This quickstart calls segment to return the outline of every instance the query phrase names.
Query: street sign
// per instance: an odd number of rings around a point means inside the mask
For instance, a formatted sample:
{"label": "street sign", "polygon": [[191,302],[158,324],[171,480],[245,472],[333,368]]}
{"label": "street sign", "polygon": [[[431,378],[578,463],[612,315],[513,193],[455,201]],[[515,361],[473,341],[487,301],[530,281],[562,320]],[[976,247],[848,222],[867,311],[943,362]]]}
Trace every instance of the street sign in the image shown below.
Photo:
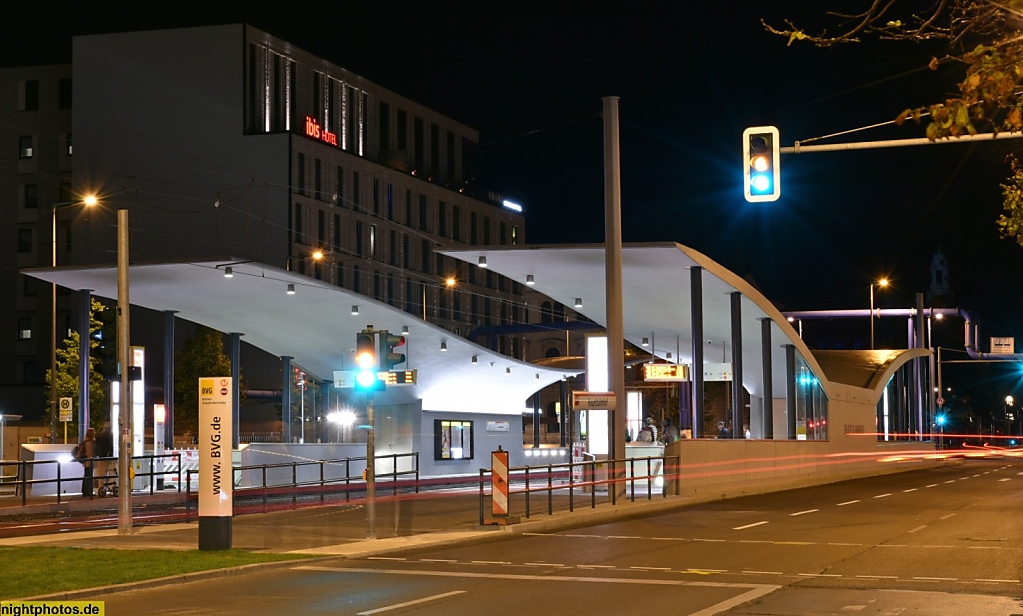
{"label": "street sign", "polygon": [[990,348],[992,354],[1014,354],[1014,337],[990,337]]}
{"label": "street sign", "polygon": [[61,397],[59,400],[59,420],[63,422],[68,422],[72,421],[73,411],[73,397]]}
{"label": "street sign", "polygon": [[936,402],[937,406],[942,407],[944,406],[946,401],[943,397],[937,397]]}
{"label": "street sign", "polygon": [[704,381],[731,381],[733,377],[733,368],[731,363],[704,363],[703,367],[704,375]]}
{"label": "street sign", "polygon": [[643,368],[644,372],[644,380],[648,382],[677,382],[689,380],[689,374],[688,365],[682,364],[644,364]]}
{"label": "street sign", "polygon": [[615,410],[616,402],[616,397],[614,392],[602,392],[572,391],[572,407],[573,411],[586,410]]}

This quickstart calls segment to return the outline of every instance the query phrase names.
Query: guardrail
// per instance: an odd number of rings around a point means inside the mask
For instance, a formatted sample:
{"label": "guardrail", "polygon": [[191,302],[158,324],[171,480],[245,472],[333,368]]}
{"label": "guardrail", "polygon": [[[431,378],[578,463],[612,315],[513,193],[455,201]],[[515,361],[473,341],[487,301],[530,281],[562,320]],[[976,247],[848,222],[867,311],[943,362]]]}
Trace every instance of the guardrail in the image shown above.
{"label": "guardrail", "polygon": [[[588,492],[591,509],[596,507],[598,487],[605,486],[607,495],[604,499],[614,505],[616,498],[616,484],[624,483],[631,488],[630,500],[635,502],[637,482],[646,483],[646,499],[652,499],[654,483],[659,479],[663,481],[660,491],[663,498],[667,496],[671,485],[676,496],[679,492],[679,456],[653,456],[616,460],[599,460],[531,466],[512,467],[508,469],[508,510],[511,511],[512,498],[516,495],[524,495],[525,518],[532,517],[531,494],[546,492],[547,515],[553,515],[555,492],[567,491],[568,510],[574,512],[576,490],[581,489]],[[480,469],[479,480],[479,525],[485,525],[485,515],[486,487],[493,469]],[[629,471],[624,479],[616,479],[618,469]],[[636,464],[641,463],[640,471],[646,475],[636,475]],[[492,483],[489,495],[493,494]],[[673,469],[670,475],[668,469]],[[601,474],[606,478],[599,478]]]}
{"label": "guardrail", "polygon": [[[366,456],[340,459],[312,461],[300,461],[257,465],[233,466],[233,472],[236,478],[243,472],[256,471],[261,480],[259,485],[235,486],[233,492],[235,499],[248,497],[254,495],[262,501],[263,512],[267,511],[270,497],[291,497],[292,508],[297,507],[299,496],[318,496],[322,504],[331,493],[330,487],[338,486],[337,495],[342,496],[345,502],[351,502],[352,493],[365,491],[365,481],[362,473],[368,461]],[[397,495],[400,484],[399,477],[414,475],[412,486],[415,492],[420,492],[419,452],[375,456],[377,467],[386,465],[388,459],[391,464],[391,472],[376,472],[375,477],[379,491],[381,479],[390,479],[393,495]],[[192,500],[198,496],[192,489],[193,477],[200,471],[190,469],[185,471],[186,485],[186,520],[191,520]],[[279,469],[290,469],[290,481],[283,483],[269,481],[268,473]],[[309,467],[318,467],[318,477],[311,480],[299,480],[300,470]],[[344,473],[330,476],[326,470],[343,465]],[[399,462],[407,459],[410,463],[408,470],[399,470]],[[353,463],[358,470],[358,474],[353,478],[351,471]]]}
{"label": "guardrail", "polygon": [[[101,480],[116,480],[116,457],[105,457],[101,458],[90,458],[82,461],[74,460],[0,461],[0,474],[3,478],[2,485],[6,488],[14,487],[14,495],[21,495],[22,507],[27,504],[28,494],[33,486],[56,483],[55,503],[61,504],[65,495],[81,495],[80,487],[84,478],[80,472],[65,477],[62,471],[64,464],[72,463],[91,462],[95,470],[97,462],[113,462],[114,473],[92,476],[92,481]],[[177,491],[181,492],[180,454],[149,454],[131,457],[131,468],[136,469],[135,461],[143,461],[142,468],[149,470],[141,471],[133,470],[133,478],[148,477],[149,494],[155,493],[156,479],[167,475],[163,470],[155,471],[155,460],[171,458],[178,467],[178,482]],[[51,465],[55,466],[52,476],[41,479],[36,478],[36,469],[46,468]],[[61,488],[62,483],[77,484],[74,491],[64,492]],[[16,469],[13,476],[9,475],[6,470],[12,467]]]}

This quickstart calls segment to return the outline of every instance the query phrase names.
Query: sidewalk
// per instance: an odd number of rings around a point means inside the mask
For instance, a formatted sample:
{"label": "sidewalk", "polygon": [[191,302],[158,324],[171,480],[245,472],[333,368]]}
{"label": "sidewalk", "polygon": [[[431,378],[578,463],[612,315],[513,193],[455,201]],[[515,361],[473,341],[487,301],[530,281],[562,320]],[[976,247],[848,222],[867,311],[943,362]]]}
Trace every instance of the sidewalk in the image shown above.
{"label": "sidewalk", "polygon": [[[601,501],[591,510],[589,499],[576,498],[575,511],[569,513],[566,495],[557,495],[554,515],[548,515],[546,506],[534,504],[531,517],[526,519],[522,501],[512,503],[512,514],[521,516],[520,523],[504,526],[479,526],[479,495],[472,490],[430,492],[395,498],[378,497],[376,504],[375,529],[376,539],[367,539],[369,526],[364,505],[360,503],[313,506],[300,509],[251,514],[235,517],[232,523],[232,547],[236,549],[350,558],[360,558],[412,549],[494,539],[511,534],[548,531],[582,525],[612,521],[627,516],[671,509],[694,502],[689,498],[656,495],[652,500],[638,499],[633,503],[622,497],[615,506]],[[131,535],[119,535],[117,529],[69,532],[0,539],[2,546],[69,546],[85,548],[188,550],[198,548],[198,522],[135,526]],[[33,508],[51,508],[55,511],[113,510],[116,517],[116,499],[79,499],[62,504],[32,504]],[[132,498],[135,506],[156,500],[173,502],[179,495],[174,494],[138,495]],[[11,504],[0,498],[0,515],[11,513]]]}

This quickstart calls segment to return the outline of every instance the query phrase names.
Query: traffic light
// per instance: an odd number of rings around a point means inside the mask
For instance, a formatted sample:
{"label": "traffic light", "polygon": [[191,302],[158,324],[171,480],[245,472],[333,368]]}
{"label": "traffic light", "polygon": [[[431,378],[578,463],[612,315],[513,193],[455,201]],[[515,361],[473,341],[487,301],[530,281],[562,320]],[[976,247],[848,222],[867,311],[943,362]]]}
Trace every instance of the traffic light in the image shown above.
{"label": "traffic light", "polygon": [[780,141],[778,128],[772,126],[749,127],[743,131],[744,174],[744,187],[745,199],[749,202],[776,201],[780,196]]}
{"label": "traffic light", "polygon": [[392,370],[395,365],[405,362],[406,356],[401,352],[405,343],[405,337],[397,335],[391,335],[387,330],[379,332],[379,371],[386,372]]}
{"label": "traffic light", "polygon": [[90,331],[90,355],[94,361],[93,368],[107,380],[118,380],[117,362],[116,333],[116,323],[115,308],[108,307],[100,311],[93,312],[93,319],[99,322],[99,326]]}
{"label": "traffic light", "polygon": [[376,343],[374,331],[365,330],[357,334],[355,361],[356,365],[356,388],[363,391],[371,391],[379,388],[379,381],[377,377],[378,364]]}

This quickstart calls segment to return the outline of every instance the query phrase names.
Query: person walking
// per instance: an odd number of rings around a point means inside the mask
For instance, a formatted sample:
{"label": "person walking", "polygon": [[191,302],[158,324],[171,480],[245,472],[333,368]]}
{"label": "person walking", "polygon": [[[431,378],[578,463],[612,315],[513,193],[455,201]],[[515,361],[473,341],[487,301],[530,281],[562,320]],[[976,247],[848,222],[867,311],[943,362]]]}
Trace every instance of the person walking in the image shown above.
{"label": "person walking", "polygon": [[93,473],[94,487],[97,493],[103,497],[106,491],[100,488],[105,484],[109,483],[113,480],[111,469],[113,465],[112,456],[114,455],[113,440],[110,423],[106,422],[101,430],[95,437],[95,454],[97,458],[94,463]]}
{"label": "person walking", "polygon": [[89,428],[86,432],[84,438],[78,447],[76,459],[83,465],[82,496],[92,498],[93,494],[93,465],[96,454],[95,429]]}

